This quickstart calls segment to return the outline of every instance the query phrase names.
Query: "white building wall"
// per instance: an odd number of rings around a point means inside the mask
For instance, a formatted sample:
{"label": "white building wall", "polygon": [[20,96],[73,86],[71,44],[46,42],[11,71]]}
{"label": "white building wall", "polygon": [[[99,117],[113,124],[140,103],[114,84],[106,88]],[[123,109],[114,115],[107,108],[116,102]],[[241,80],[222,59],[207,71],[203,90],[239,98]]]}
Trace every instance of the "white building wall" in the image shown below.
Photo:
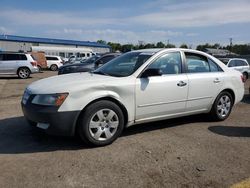
{"label": "white building wall", "polygon": [[90,48],[94,51],[93,52],[99,53],[103,53],[110,52],[110,49],[108,48],[93,47],[89,46],[84,46],[68,45],[52,44],[40,43],[36,43],[20,42],[4,41],[0,41],[0,48],[5,51],[19,51],[19,50],[27,52],[27,51],[31,51],[31,46],[47,46],[64,47],[85,47]]}

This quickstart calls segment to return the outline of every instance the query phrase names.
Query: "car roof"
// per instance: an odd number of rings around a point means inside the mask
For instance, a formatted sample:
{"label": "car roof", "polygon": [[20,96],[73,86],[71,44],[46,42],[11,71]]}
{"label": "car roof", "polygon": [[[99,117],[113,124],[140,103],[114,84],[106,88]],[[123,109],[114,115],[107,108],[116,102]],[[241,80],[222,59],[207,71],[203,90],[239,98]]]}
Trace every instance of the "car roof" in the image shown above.
{"label": "car roof", "polygon": [[231,58],[228,60],[239,60],[248,61],[246,59],[240,58]]}
{"label": "car roof", "polygon": [[149,53],[157,53],[163,51],[167,51],[165,52],[170,51],[181,51],[193,53],[207,54],[201,51],[191,49],[181,48],[152,48],[150,49],[145,49],[135,50],[132,52],[140,52],[144,53],[142,52]]}
{"label": "car roof", "polygon": [[45,57],[59,57],[61,56],[51,55],[45,55]]}
{"label": "car roof", "polygon": [[1,52],[0,53],[1,54],[26,54],[27,55],[29,53],[17,52],[11,52],[7,51],[3,51]]}

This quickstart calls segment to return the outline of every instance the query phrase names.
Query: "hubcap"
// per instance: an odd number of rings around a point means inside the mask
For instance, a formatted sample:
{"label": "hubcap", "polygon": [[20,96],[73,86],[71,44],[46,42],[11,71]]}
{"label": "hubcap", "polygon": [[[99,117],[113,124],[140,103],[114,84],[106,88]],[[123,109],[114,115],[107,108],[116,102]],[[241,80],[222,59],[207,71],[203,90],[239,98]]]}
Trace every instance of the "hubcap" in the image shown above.
{"label": "hubcap", "polygon": [[19,75],[21,78],[25,78],[28,77],[29,73],[30,72],[26,69],[22,69],[19,71]]}
{"label": "hubcap", "polygon": [[230,111],[231,107],[231,102],[230,98],[226,95],[225,95],[221,97],[217,105],[217,111],[220,116],[224,118],[225,117],[227,116]]}
{"label": "hubcap", "polygon": [[52,72],[53,71],[57,70],[57,66],[56,65],[52,65],[51,68]]}
{"label": "hubcap", "polygon": [[89,131],[92,137],[96,140],[100,141],[104,141],[110,139],[116,132],[119,124],[119,120],[117,115],[113,110],[109,109],[102,109],[98,111],[92,116],[92,117],[89,124]]}

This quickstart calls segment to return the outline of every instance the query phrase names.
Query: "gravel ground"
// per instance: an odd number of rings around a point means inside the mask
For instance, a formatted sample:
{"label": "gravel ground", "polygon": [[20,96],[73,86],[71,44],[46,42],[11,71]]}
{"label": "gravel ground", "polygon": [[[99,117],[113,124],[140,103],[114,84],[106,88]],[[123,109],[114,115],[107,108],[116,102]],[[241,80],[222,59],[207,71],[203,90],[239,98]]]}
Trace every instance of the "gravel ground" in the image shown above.
{"label": "gravel ground", "polygon": [[[32,81],[57,74],[54,72],[44,71],[44,73],[34,74],[31,79],[21,80],[15,77],[0,77],[0,84],[0,187],[108,187],[191,187],[228,187],[250,177],[250,97],[247,90],[243,101],[234,108],[230,117],[225,122],[210,122],[205,116],[200,115],[134,126],[127,129],[121,137],[111,145],[100,148],[89,148],[78,140],[73,138],[49,136],[27,125],[22,115],[20,104],[21,97],[25,87]],[[249,80],[246,84],[246,89],[250,84]]]}

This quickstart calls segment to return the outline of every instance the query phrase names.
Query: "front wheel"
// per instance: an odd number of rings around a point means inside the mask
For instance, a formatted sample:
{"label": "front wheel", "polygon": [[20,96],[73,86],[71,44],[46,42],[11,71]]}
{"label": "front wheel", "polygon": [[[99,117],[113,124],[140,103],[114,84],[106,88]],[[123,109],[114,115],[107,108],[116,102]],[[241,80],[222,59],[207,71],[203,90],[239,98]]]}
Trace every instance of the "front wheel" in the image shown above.
{"label": "front wheel", "polygon": [[88,106],[85,111],[82,115],[79,120],[78,129],[78,135],[79,133],[81,139],[86,143],[93,146],[102,146],[110,144],[118,138],[122,132],[124,127],[124,116],[120,108],[114,103],[110,101],[102,100],[104,101],[99,101]]}
{"label": "front wheel", "polygon": [[214,103],[210,112],[210,115],[212,119],[218,121],[222,121],[226,119],[227,119],[231,112],[233,105],[233,101],[232,96],[229,92],[223,91],[225,92],[221,92],[217,97]]}
{"label": "front wheel", "polygon": [[19,78],[23,79],[27,79],[30,75],[30,70],[28,68],[22,67],[24,68],[19,68],[17,73]]}

